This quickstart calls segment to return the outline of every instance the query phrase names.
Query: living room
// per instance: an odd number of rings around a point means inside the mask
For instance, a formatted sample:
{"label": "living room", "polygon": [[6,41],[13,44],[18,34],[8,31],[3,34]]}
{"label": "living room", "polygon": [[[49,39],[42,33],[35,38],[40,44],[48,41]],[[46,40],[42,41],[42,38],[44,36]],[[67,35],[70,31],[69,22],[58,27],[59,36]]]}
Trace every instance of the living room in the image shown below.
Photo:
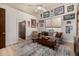
{"label": "living room", "polygon": [[[63,56],[72,56],[77,54],[77,56],[79,52],[73,51],[77,49],[76,46],[74,49],[74,41],[75,43],[74,39],[79,39],[75,36],[78,36],[78,20],[77,22],[78,18],[78,4],[72,3],[54,3],[56,4],[50,3],[39,3],[41,4],[37,3],[19,3],[21,4],[15,3],[10,4],[8,3],[2,3],[4,4],[0,4],[1,10],[4,9],[5,9],[5,25],[6,29],[5,27],[5,32],[2,33],[5,35],[5,41],[4,39],[5,43],[4,42],[5,46],[1,46],[1,51],[5,51],[5,53],[2,52],[1,56],[2,55],[13,55],[18,56],[16,55],[21,56],[60,56],[58,55]],[[9,48],[12,52],[11,54],[7,54],[6,49],[6,48],[8,49],[7,47],[9,47]],[[10,52],[9,50],[7,51]],[[16,50],[14,51],[11,50]],[[77,38],[74,38],[75,37]]]}

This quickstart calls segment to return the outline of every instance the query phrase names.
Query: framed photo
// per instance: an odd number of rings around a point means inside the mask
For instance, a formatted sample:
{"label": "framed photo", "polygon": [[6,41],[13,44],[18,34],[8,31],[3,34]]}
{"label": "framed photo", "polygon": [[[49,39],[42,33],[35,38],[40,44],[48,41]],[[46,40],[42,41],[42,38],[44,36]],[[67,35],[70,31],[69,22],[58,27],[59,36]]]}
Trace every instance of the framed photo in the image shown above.
{"label": "framed photo", "polygon": [[69,34],[72,32],[70,31],[74,28],[71,26],[66,26],[66,33]]}
{"label": "framed photo", "polygon": [[44,20],[39,20],[39,27],[44,27]]}
{"label": "framed photo", "polygon": [[45,20],[45,27],[48,28],[52,28],[52,20]]}
{"label": "framed photo", "polygon": [[66,33],[69,34],[70,32],[70,26],[66,26]]}
{"label": "framed photo", "polygon": [[54,9],[54,11],[55,17],[57,15],[64,14],[64,9],[65,11],[64,6],[60,6],[60,7]]}
{"label": "framed photo", "polygon": [[75,19],[75,13],[71,13],[71,14],[64,15],[63,18],[65,20],[71,20]]}
{"label": "framed photo", "polygon": [[50,17],[50,11],[47,11],[43,13],[43,18],[44,18]]}
{"label": "framed photo", "polygon": [[68,12],[74,11],[74,5],[71,5],[67,7],[67,12]]}
{"label": "framed photo", "polygon": [[67,21],[67,24],[71,24],[71,21]]}
{"label": "framed photo", "polygon": [[37,24],[36,23],[36,19],[31,19],[31,26],[32,28],[36,28]]}
{"label": "framed photo", "polygon": [[52,27],[55,28],[61,28],[62,24],[62,18],[60,17],[56,17],[58,18],[53,18],[51,22],[52,22]]}
{"label": "framed photo", "polygon": [[44,23],[44,20],[39,20],[39,23]]}

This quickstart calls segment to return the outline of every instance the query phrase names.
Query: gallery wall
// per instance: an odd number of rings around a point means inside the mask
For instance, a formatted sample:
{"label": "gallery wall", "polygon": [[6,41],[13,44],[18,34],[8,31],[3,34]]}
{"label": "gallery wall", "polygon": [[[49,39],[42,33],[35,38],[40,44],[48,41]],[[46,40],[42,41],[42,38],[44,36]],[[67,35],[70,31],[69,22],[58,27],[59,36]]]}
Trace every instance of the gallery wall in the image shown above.
{"label": "gallery wall", "polygon": [[[63,32],[63,39],[65,42],[69,42],[73,43],[74,41],[74,36],[76,36],[76,23],[77,17],[76,19],[77,9],[77,5],[79,4],[68,3],[70,4],[61,4],[57,6],[53,6],[55,7],[51,9],[55,10],[53,9],[58,8],[60,8],[58,7],[64,6],[64,13],[62,14],[50,17],[41,19],[42,18],[38,17],[40,21],[41,20],[45,20],[54,19],[55,21],[55,18],[61,18],[61,29],[59,29],[57,30]],[[73,19],[68,20],[64,20],[63,17],[65,15],[72,14],[75,13],[75,18]],[[72,5],[74,6],[74,10],[72,11],[67,12],[69,11],[67,11],[68,7],[69,6]],[[70,31],[70,33],[66,33],[66,26],[70,27],[71,25],[72,29]],[[44,30],[48,30],[49,28],[46,29],[44,25]],[[72,22],[69,24],[67,24],[68,21]],[[51,11],[51,10],[50,9],[50,11]],[[55,30],[56,30],[56,29],[55,28]]]}
{"label": "gallery wall", "polygon": [[[22,12],[16,9],[10,7],[4,4],[0,4],[0,8],[2,8],[6,9],[6,46],[10,45],[11,44],[17,43],[18,41],[18,22],[21,21],[25,20],[28,21],[28,20],[31,21],[31,18],[35,19],[37,18],[33,16]],[[26,36],[29,36],[33,30],[37,30],[37,28],[32,28],[27,26],[27,22],[26,24],[26,29],[27,27],[26,31],[26,33],[27,31]]]}

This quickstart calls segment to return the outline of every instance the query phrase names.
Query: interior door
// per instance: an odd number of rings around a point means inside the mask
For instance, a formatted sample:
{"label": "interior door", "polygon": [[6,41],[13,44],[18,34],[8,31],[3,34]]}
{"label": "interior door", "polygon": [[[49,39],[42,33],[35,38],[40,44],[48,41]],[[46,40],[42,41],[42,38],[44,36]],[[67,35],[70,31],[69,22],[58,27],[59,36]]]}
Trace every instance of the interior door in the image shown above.
{"label": "interior door", "polygon": [[19,38],[24,39],[25,41],[26,37],[26,21],[21,21],[23,22],[19,22]]}
{"label": "interior door", "polygon": [[5,48],[5,9],[0,8],[0,49],[3,48]]}

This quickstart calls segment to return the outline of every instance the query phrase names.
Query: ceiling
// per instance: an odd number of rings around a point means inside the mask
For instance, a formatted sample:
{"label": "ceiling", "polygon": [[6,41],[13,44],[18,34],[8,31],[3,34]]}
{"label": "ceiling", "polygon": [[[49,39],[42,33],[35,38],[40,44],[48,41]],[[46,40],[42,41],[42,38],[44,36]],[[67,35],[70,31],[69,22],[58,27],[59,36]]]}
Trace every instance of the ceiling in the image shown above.
{"label": "ceiling", "polygon": [[[19,10],[32,15],[37,16],[39,13],[48,10],[55,8],[56,6],[62,5],[62,3],[6,3],[6,5],[8,5],[8,6],[18,9]],[[41,6],[39,7],[39,6]],[[41,7],[41,8],[40,8]]]}

